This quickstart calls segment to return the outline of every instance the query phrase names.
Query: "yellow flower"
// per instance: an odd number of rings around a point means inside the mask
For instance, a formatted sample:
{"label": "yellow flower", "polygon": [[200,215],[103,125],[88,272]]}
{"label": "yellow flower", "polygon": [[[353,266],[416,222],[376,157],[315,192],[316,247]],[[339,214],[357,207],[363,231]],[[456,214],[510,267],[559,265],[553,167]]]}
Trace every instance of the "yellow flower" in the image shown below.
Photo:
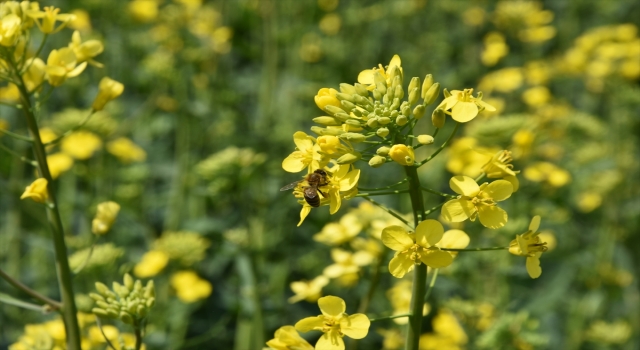
{"label": "yellow flower", "polygon": [[122,162],[125,163],[140,162],[145,160],[147,155],[144,150],[129,139],[125,137],[121,137],[107,143],[106,147],[107,151],[116,157]]}
{"label": "yellow flower", "polygon": [[547,251],[547,243],[541,241],[538,230],[541,220],[540,216],[534,216],[530,223],[528,231],[518,236],[510,243],[509,252],[515,255],[526,257],[526,269],[531,278],[538,278],[541,274],[540,260],[539,259],[543,252]]}
{"label": "yellow flower", "polygon": [[317,143],[320,147],[321,151],[327,154],[331,155],[335,155],[343,153],[342,149],[345,148],[341,145],[339,137],[328,135],[323,136],[319,136],[317,139]]}
{"label": "yellow flower", "polygon": [[101,148],[102,142],[100,138],[92,132],[86,131],[76,131],[65,137],[61,142],[61,150],[72,157],[79,160],[85,160],[93,156],[96,151]]}
{"label": "yellow flower", "polygon": [[[407,280],[399,280],[386,292],[386,296],[390,303],[393,309],[392,316],[409,313],[411,310],[412,282]],[[394,318],[393,322],[399,325],[403,325],[409,323],[409,318],[402,317],[400,318]],[[423,306],[423,316],[425,316],[429,313],[430,309],[429,305],[426,302]]]}
{"label": "yellow flower", "polygon": [[94,111],[99,111],[103,109],[106,103],[116,98],[122,94],[124,90],[124,86],[123,84],[108,77],[101,78],[99,85],[99,91],[93,103],[92,107]]}
{"label": "yellow flower", "polygon": [[549,162],[536,162],[524,169],[524,177],[531,181],[538,182],[547,181],[551,185],[556,188],[564,186],[571,181],[571,176],[569,172]]}
{"label": "yellow flower", "polygon": [[34,201],[38,203],[45,203],[48,198],[48,192],[47,188],[48,182],[45,178],[38,178],[30,185],[26,187],[25,191],[20,198],[21,199],[30,198]]}
{"label": "yellow flower", "polygon": [[40,87],[44,80],[46,72],[46,64],[39,58],[29,58],[25,64],[28,68],[24,74],[23,77],[26,89],[31,92]]}
{"label": "yellow flower", "polygon": [[103,202],[97,205],[97,212],[95,217],[92,222],[92,233],[99,235],[103,235],[107,233],[111,228],[117,216],[120,209],[120,205],[112,201]]}
{"label": "yellow flower", "polygon": [[47,81],[53,86],[60,86],[68,78],[76,77],[83,72],[88,62],[83,62],[78,65],[77,57],[71,48],[66,47],[58,50],[52,50],[48,57],[45,69]]}
{"label": "yellow flower", "polygon": [[15,44],[21,33],[20,31],[22,22],[21,18],[15,14],[10,13],[6,15],[0,19],[0,45],[5,46],[12,46]]}
{"label": "yellow flower", "polygon": [[316,302],[321,295],[322,289],[325,286],[329,283],[329,278],[323,275],[320,275],[310,281],[296,281],[291,283],[290,286],[291,290],[296,294],[288,299],[288,303],[295,303],[302,300],[305,300],[309,302]]}
{"label": "yellow flower", "polygon": [[496,229],[502,227],[506,224],[508,217],[507,213],[502,209],[496,206],[496,202],[502,201],[510,197],[513,192],[513,185],[509,182],[505,180],[497,180],[491,183],[485,183],[480,186],[471,178],[466,176],[456,176],[451,178],[450,183],[452,190],[459,194],[458,198],[451,200],[444,204],[442,211],[442,215],[444,219],[450,222],[461,222],[469,219],[472,221],[479,217],[481,224],[489,228]]}
{"label": "yellow flower", "polygon": [[339,278],[343,285],[348,286],[352,285],[357,281],[358,277],[357,273],[360,271],[360,267],[368,265],[373,261],[374,257],[373,255],[366,251],[359,251],[354,253],[338,248],[331,249],[331,256],[334,262],[334,264],[327,266],[323,271],[323,275],[332,278]]}
{"label": "yellow flower", "polygon": [[212,287],[209,282],[200,278],[194,271],[180,271],[172,274],[170,281],[171,285],[176,291],[178,298],[185,303],[192,303],[208,297],[212,291]]}
{"label": "yellow flower", "polygon": [[104,51],[104,47],[103,43],[98,40],[88,40],[83,42],[79,31],[76,30],[72,35],[72,39],[68,46],[68,47],[72,49],[76,57],[78,64],[86,61],[93,65],[97,67],[102,67],[104,66],[100,63],[92,59]]}
{"label": "yellow flower", "polygon": [[297,150],[292,153],[282,162],[282,166],[285,171],[293,173],[296,173],[301,171],[308,167],[310,172],[312,172],[323,167],[327,164],[328,160],[325,160],[319,152],[321,149],[319,145],[315,143],[316,139],[303,132],[299,131],[293,134],[294,142]]}
{"label": "yellow flower", "polygon": [[75,19],[71,20],[67,25],[70,29],[79,30],[85,32],[91,31],[91,24],[90,17],[89,13],[85,10],[79,9],[71,10],[71,14],[75,16]]}
{"label": "yellow flower", "polygon": [[440,310],[434,318],[432,322],[433,329],[433,333],[423,334],[420,338],[420,350],[437,350],[441,349],[456,350],[463,350],[469,339],[458,321],[451,311],[447,310]]}
{"label": "yellow flower", "polygon": [[324,111],[327,105],[331,105],[342,109],[342,105],[336,96],[337,90],[330,88],[321,88],[318,92],[314,99],[315,103],[320,109]]}
{"label": "yellow flower", "polygon": [[517,191],[519,187],[519,182],[516,176],[521,171],[514,171],[512,161],[512,152],[505,150],[501,150],[491,157],[491,158],[482,168],[483,172],[486,174],[487,178],[502,178],[510,182],[513,186],[513,192]]}
{"label": "yellow flower", "polygon": [[338,223],[335,222],[326,224],[323,228],[321,232],[313,236],[313,240],[329,245],[339,245],[349,241],[354,237],[358,235],[362,229],[362,223],[361,225],[358,218],[355,214],[349,213],[342,217]]}
{"label": "yellow flower", "polygon": [[397,67],[398,71],[402,74],[401,59],[398,55],[394,55],[386,69],[380,64],[376,68],[364,70],[359,73],[358,77],[358,81],[360,84],[367,85],[369,90],[373,90],[376,87],[374,79],[375,73],[378,73],[385,79],[387,86],[391,86],[392,82],[392,74]]}
{"label": "yellow flower", "polygon": [[64,153],[56,153],[47,156],[47,161],[49,169],[52,179],[55,179],[59,177],[59,175],[69,170],[73,165],[74,161],[71,157]]}
{"label": "yellow flower", "polygon": [[414,166],[415,157],[413,148],[407,146],[403,144],[394,144],[389,151],[389,155],[391,159],[400,164],[404,166]]}
{"label": "yellow flower", "polygon": [[333,296],[327,296],[319,299],[318,302],[322,315],[304,318],[296,323],[295,328],[297,331],[306,332],[313,330],[321,331],[324,333],[315,345],[315,349],[320,350],[345,350],[345,345],[342,337],[347,336],[354,339],[363,339],[367,334],[371,323],[365,314],[355,314],[350,316],[345,313],[346,309],[346,305],[343,299]]}
{"label": "yellow flower", "polygon": [[[65,27],[67,23],[75,19],[75,15],[69,14],[57,14],[61,10],[52,6],[44,7],[44,11],[37,10],[31,10],[27,12],[28,16],[34,19],[37,25],[41,31],[45,34],[51,34],[55,33],[59,31]],[[55,26],[57,21],[63,22],[57,27]],[[38,21],[39,18],[42,21]]]}
{"label": "yellow flower", "polygon": [[274,335],[274,339],[268,341],[266,344],[270,349],[277,350],[312,350],[315,348],[309,344],[306,340],[302,338],[296,330],[295,327],[287,325],[279,328]]}
{"label": "yellow flower", "polygon": [[141,22],[148,22],[152,21],[158,17],[159,12],[158,8],[159,2],[155,0],[133,0],[128,5],[128,9],[131,15],[137,20]]}
{"label": "yellow flower", "polygon": [[152,250],[145,253],[142,258],[140,262],[136,264],[133,271],[136,276],[142,278],[147,278],[152,277],[156,275],[162,271],[167,265],[169,260],[169,256],[164,252],[156,250]]}
{"label": "yellow flower", "polygon": [[415,233],[410,233],[400,226],[390,226],[384,229],[382,233],[382,241],[384,245],[397,252],[389,264],[389,271],[394,277],[401,278],[407,273],[422,262],[428,266],[436,268],[440,268],[450,265],[453,259],[449,253],[441,250],[435,245],[442,239],[444,232],[444,228],[438,221],[429,219],[421,222],[416,228]]}
{"label": "yellow flower", "polygon": [[[442,108],[446,113],[451,115],[454,120],[458,122],[463,123],[470,121],[476,117],[480,111],[484,110],[491,111],[495,111],[496,109],[482,100],[482,96],[472,97],[473,89],[466,89],[463,91],[455,90],[451,91],[451,95],[443,100],[437,108],[437,109]],[[452,110],[449,113],[448,110]]]}

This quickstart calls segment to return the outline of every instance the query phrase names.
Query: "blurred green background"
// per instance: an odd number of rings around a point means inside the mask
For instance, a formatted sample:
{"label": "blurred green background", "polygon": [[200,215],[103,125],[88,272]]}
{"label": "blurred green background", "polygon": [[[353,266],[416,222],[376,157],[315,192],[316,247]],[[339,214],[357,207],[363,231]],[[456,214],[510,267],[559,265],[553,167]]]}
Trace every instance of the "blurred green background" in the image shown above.
{"label": "blurred green background", "polygon": [[[640,345],[640,299],[638,279],[640,236],[639,142],[640,138],[640,4],[636,1],[519,1],[333,0],[121,1],[46,1],[80,17],[72,26],[85,37],[104,41],[105,52],[96,58],[105,68],[92,67],[57,90],[42,111],[41,124],[60,134],[79,121],[97,93],[97,81],[106,75],[125,84],[125,93],[84,126],[105,144],[88,159],[79,160],[56,181],[71,255],[91,246],[90,222],[98,202],[113,200],[123,207],[111,232],[101,239],[86,266],[74,279],[80,309],[89,312],[94,281],[120,281],[124,272],[132,271],[145,252],[163,245],[158,239],[179,231],[193,232],[188,238],[165,243],[172,260],[154,279],[159,299],[147,325],[146,349],[260,349],[277,328],[320,313],[315,302],[288,303],[291,282],[314,279],[331,263],[331,248],[312,239],[325,225],[360,206],[358,198],[344,203],[340,212],[331,217],[326,207],[314,210],[301,227],[297,227],[300,205],[279,187],[300,178],[282,171],[281,162],[294,148],[291,135],[299,129],[309,133],[312,118],[322,115],[312,99],[320,88],[355,82],[360,71],[389,61],[395,53],[401,56],[406,84],[411,76],[430,74],[447,89],[476,88],[499,112],[480,116],[461,130],[453,146],[419,172],[427,186],[447,193],[450,175],[477,174],[482,163],[467,147],[513,150],[521,188],[503,207],[509,212],[509,224],[498,231],[467,222],[462,228],[471,236],[471,247],[507,245],[514,236],[525,231],[532,215],[542,215],[542,229],[558,243],[542,257],[542,277],[533,281],[526,275],[524,260],[502,252],[460,253],[452,266],[442,271],[431,296],[423,332],[438,334],[435,317],[440,312],[456,316],[453,327],[465,333],[443,349],[638,349]],[[0,153],[0,263],[5,271],[48,296],[57,296],[52,249],[43,208],[17,199],[33,177],[32,170],[6,153]],[[0,304],[0,349],[19,339],[25,325],[45,322],[55,317]],[[353,314],[369,286],[375,264],[361,268],[354,284],[334,279],[322,292],[342,297]],[[213,287],[211,295],[186,302],[169,280],[176,271],[193,270]],[[357,344],[347,342],[347,349],[395,349],[391,338],[400,327],[390,320],[372,324],[369,335]],[[388,315],[400,297],[388,292],[399,281],[388,274],[384,263],[382,276],[367,315]],[[402,169],[394,163],[375,170],[362,162],[361,187],[385,186],[403,179]],[[131,138],[147,155],[129,160],[104,146],[121,137]],[[11,131],[26,133],[25,123],[16,111],[1,106],[0,117]],[[44,52],[67,44],[73,30],[67,28],[48,42]],[[408,197],[380,198],[383,202],[403,213],[410,212]],[[28,156],[26,145],[3,136],[1,143]],[[362,219],[361,238],[376,230],[373,220]],[[427,117],[418,126],[418,133],[434,132]],[[450,132],[451,120],[434,143],[439,146]],[[1,281],[0,292],[24,298]],[[427,196],[428,207],[439,204],[441,199]],[[319,334],[304,334],[313,343]]]}

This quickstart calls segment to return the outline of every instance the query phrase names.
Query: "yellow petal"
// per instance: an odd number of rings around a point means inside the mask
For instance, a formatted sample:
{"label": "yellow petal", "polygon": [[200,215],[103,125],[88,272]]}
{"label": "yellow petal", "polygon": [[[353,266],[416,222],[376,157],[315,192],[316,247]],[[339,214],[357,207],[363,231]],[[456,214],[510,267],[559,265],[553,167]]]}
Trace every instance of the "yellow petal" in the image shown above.
{"label": "yellow petal", "polygon": [[330,316],[335,316],[334,317],[342,315],[346,309],[346,305],[343,299],[335,296],[326,296],[318,299],[318,304],[324,316]]}
{"label": "yellow petal", "polygon": [[345,265],[337,264],[333,264],[328,266],[323,270],[323,275],[324,275],[330,278],[336,278],[341,276],[346,273],[344,266]]}
{"label": "yellow petal", "polygon": [[330,214],[334,214],[340,209],[341,205],[341,197],[338,191],[331,190],[329,193],[330,201]]}
{"label": "yellow petal", "polygon": [[456,121],[462,123],[467,122],[473,119],[477,116],[478,112],[478,106],[473,102],[467,102],[459,101],[452,107],[452,118]]}
{"label": "yellow petal", "polygon": [[541,218],[540,216],[534,216],[531,221],[529,226],[529,230],[532,232],[537,232],[538,229],[540,224]]}
{"label": "yellow petal", "polygon": [[453,199],[444,204],[442,208],[442,217],[446,220],[450,222],[461,222],[470,218],[475,212],[475,207],[471,201],[464,199]]}
{"label": "yellow petal", "polygon": [[294,142],[299,150],[303,152],[305,152],[308,150],[312,149],[314,142],[315,139],[312,137],[303,132],[299,131],[294,133],[293,138]]}
{"label": "yellow petal", "polygon": [[437,246],[443,248],[465,249],[470,243],[470,239],[468,235],[464,231],[456,229],[452,229],[445,232],[442,239]]}
{"label": "yellow petal", "polygon": [[433,246],[439,242],[442,238],[444,231],[442,224],[435,220],[430,219],[420,222],[415,231],[416,235],[416,241],[420,246],[426,247]]}
{"label": "yellow petal", "polygon": [[310,206],[305,203],[302,208],[300,214],[300,220],[297,226],[301,226],[301,225],[310,212],[311,210],[311,206]]}
{"label": "yellow petal", "polygon": [[526,262],[526,267],[527,271],[531,278],[535,279],[539,277],[541,274],[540,260],[539,259],[540,253],[536,253],[536,256],[532,257],[527,257]]}
{"label": "yellow petal", "polygon": [[480,188],[473,178],[465,176],[455,176],[450,179],[449,183],[452,190],[457,193],[468,197],[472,197],[476,196],[480,189]]}
{"label": "yellow petal", "polygon": [[484,205],[479,207],[478,214],[481,224],[488,228],[495,229],[503,227],[506,223],[508,218],[506,211],[496,206],[486,206]]}
{"label": "yellow petal", "polygon": [[513,185],[509,181],[503,180],[496,180],[486,186],[485,191],[493,200],[498,201],[502,201],[510,197],[513,192]]}
{"label": "yellow petal", "polygon": [[410,259],[410,254],[398,254],[389,262],[389,270],[392,275],[397,278],[401,278],[414,267],[414,261]]}
{"label": "yellow petal", "polygon": [[519,181],[517,177],[513,175],[508,175],[503,177],[504,180],[508,181],[512,184],[514,194],[519,188]]}
{"label": "yellow petal", "polygon": [[445,267],[451,264],[454,258],[448,252],[439,250],[430,250],[425,254],[421,254],[421,261],[427,265],[433,268],[440,268]]}
{"label": "yellow petal", "polygon": [[459,101],[456,96],[452,95],[452,96],[446,98],[440,103],[436,109],[440,108],[444,110],[448,110],[454,107],[458,102]]}
{"label": "yellow petal", "polygon": [[374,74],[374,70],[370,69],[368,69],[360,72],[357,79],[360,84],[370,85],[374,83],[374,77],[373,79]]}
{"label": "yellow petal", "polygon": [[487,111],[493,112],[496,111],[496,108],[489,104],[481,100],[478,100],[476,99],[475,103],[480,106],[484,108]]}
{"label": "yellow petal", "polygon": [[317,342],[315,346],[315,350],[345,350],[345,346],[344,342],[342,338],[337,331],[333,330],[323,334]]}
{"label": "yellow petal", "polygon": [[340,191],[341,191],[345,192],[350,190],[356,186],[358,182],[360,173],[360,169],[355,169],[347,174],[345,177],[340,180]]}
{"label": "yellow petal", "polygon": [[390,226],[383,229],[381,236],[382,241],[384,245],[393,250],[398,251],[402,251],[407,249],[411,247],[415,242],[411,239],[406,230],[399,226]]}
{"label": "yellow petal", "polygon": [[296,173],[304,170],[307,166],[304,161],[303,162],[304,158],[301,151],[295,151],[282,161],[282,167],[286,172]]}
{"label": "yellow petal", "polygon": [[321,329],[324,325],[324,317],[320,316],[316,316],[314,317],[308,317],[303,319],[299,321],[295,324],[295,329],[300,332],[307,332],[316,329]]}
{"label": "yellow petal", "polygon": [[358,313],[350,316],[347,318],[342,318],[340,321],[340,328],[341,332],[351,338],[356,339],[360,339],[364,338],[367,334],[370,326],[370,321],[366,315]]}

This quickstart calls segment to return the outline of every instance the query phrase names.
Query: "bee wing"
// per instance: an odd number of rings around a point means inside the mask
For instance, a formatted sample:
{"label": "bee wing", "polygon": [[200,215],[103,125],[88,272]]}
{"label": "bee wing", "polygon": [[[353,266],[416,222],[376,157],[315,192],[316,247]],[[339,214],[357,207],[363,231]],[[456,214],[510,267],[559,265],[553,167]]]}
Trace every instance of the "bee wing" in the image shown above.
{"label": "bee wing", "polygon": [[303,181],[304,180],[300,180],[289,184],[281,188],[280,191],[284,191],[292,189],[296,187],[299,183]]}

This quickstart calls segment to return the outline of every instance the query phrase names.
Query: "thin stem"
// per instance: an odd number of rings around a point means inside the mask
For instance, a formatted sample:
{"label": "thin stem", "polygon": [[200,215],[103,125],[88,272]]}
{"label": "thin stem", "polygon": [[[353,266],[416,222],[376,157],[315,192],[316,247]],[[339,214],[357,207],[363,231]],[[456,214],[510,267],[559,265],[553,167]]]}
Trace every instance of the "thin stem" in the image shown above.
{"label": "thin stem", "polygon": [[[72,280],[64,236],[64,232],[59,210],[57,204],[55,191],[53,191],[53,180],[49,170],[46,154],[45,147],[40,137],[38,124],[31,105],[30,95],[26,88],[23,78],[18,74],[16,78],[18,82],[17,86],[20,91],[24,114],[31,136],[33,140],[32,147],[38,166],[38,171],[41,177],[45,178],[48,182],[48,197],[46,205],[47,211],[47,216],[51,229],[56,261],[55,265],[56,269],[58,282],[63,305],[62,312],[67,338],[67,348],[70,350],[80,350],[80,332],[77,317],[77,309],[75,303]],[[16,72],[15,62],[9,61]]]}
{"label": "thin stem", "polygon": [[439,269],[435,268],[437,269],[433,269],[433,275],[431,279],[431,281],[427,290],[424,301],[427,302],[433,288],[438,275]]}
{"label": "thin stem", "polygon": [[377,264],[374,268],[374,272],[367,294],[360,304],[358,308],[358,313],[366,313],[370,302],[377,288],[380,278],[381,272],[383,269],[384,264],[390,251],[385,249],[378,258]]}
{"label": "thin stem", "polygon": [[17,134],[5,129],[0,129],[0,133],[2,133],[19,140],[29,142],[33,142],[33,139],[29,137]]}
{"label": "thin stem", "polygon": [[53,140],[43,144],[46,146],[48,146],[56,144],[62,140],[62,139],[85,125],[95,113],[96,111],[92,109],[91,111],[79,124],[68,130],[64,133],[58,137]]}
{"label": "thin stem", "polygon": [[48,304],[42,305],[35,304],[23,301],[12,297],[6,294],[0,293],[0,303],[5,303],[5,304],[14,306],[34,311],[37,311],[42,313],[46,313],[51,310],[50,306]]}
{"label": "thin stem", "polygon": [[142,345],[142,331],[141,326],[137,321],[134,326],[135,338],[136,336],[135,350],[140,350]]}
{"label": "thin stem", "polygon": [[[35,54],[32,56],[33,58],[27,67],[23,67],[23,68],[19,73],[21,76],[30,69],[31,66],[35,60],[35,58],[39,57],[39,55],[44,47],[46,41],[48,37],[48,34],[44,34],[43,39],[40,44]],[[26,51],[24,56],[22,57],[26,57]]]}
{"label": "thin stem", "polygon": [[361,197],[367,200],[373,204],[379,207],[402,222],[406,225],[412,229],[414,228],[413,226],[409,224],[410,223],[399,214],[390,209],[378,202],[366,196]]}
{"label": "thin stem", "polygon": [[63,305],[59,302],[49,298],[33,290],[25,285],[19,281],[13,278],[7,274],[0,268],[0,275],[3,279],[16,288],[24,292],[30,296],[50,306],[53,310],[61,309]]}
{"label": "thin stem", "polygon": [[374,191],[392,188],[408,182],[408,178],[406,178],[394,184],[382,187],[376,188],[368,188],[358,187],[358,190],[369,191]]}
{"label": "thin stem", "polygon": [[110,341],[104,332],[102,326],[100,319],[97,315],[96,317],[96,323],[98,327],[108,346],[114,350],[118,350],[117,349]]}
{"label": "thin stem", "polygon": [[370,319],[370,322],[375,322],[385,320],[395,319],[397,318],[410,317],[413,315],[409,313],[407,313],[403,314],[395,315],[383,317]]}
{"label": "thin stem", "polygon": [[14,151],[8,147],[7,148],[4,144],[0,143],[0,149],[1,149],[12,155],[16,157],[22,161],[35,167],[37,167],[37,163],[33,160],[27,158]]}
{"label": "thin stem", "polygon": [[457,196],[444,193],[434,190],[427,188],[423,186],[421,189],[427,192],[441,196],[449,198],[457,198]]}
{"label": "thin stem", "polygon": [[406,193],[410,191],[407,189],[403,189],[405,190],[398,190],[388,191],[369,193],[359,193],[354,197],[360,197],[375,196],[386,195],[397,194]]}
{"label": "thin stem", "polygon": [[446,202],[444,202],[440,204],[436,206],[435,206],[430,209],[426,211],[425,212],[425,217],[429,215],[443,206]]}
{"label": "thin stem", "polygon": [[467,251],[488,251],[503,250],[507,250],[510,248],[508,247],[488,247],[484,248],[468,248],[464,249],[450,248],[441,248],[441,250],[446,251],[466,252]]}
{"label": "thin stem", "polygon": [[435,138],[439,132],[440,130],[440,128],[436,128],[432,136],[433,137]]}
{"label": "thin stem", "polygon": [[451,134],[447,140],[430,156],[418,164],[418,166],[421,166],[426,163],[433,159],[436,156],[442,151],[454,136],[457,132],[459,128],[461,123],[456,122],[456,124]]}
{"label": "thin stem", "polygon": [[478,176],[475,180],[476,183],[482,180],[486,175],[487,174],[483,172],[483,173]]}

